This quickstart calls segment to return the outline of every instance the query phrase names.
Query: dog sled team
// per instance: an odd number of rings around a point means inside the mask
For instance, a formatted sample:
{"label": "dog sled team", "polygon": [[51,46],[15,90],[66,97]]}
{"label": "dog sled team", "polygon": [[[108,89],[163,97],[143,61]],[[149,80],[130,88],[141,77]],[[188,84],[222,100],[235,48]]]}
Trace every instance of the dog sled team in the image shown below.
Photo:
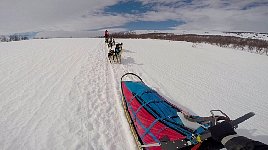
{"label": "dog sled team", "polygon": [[[116,43],[114,39],[111,37],[109,37],[109,33],[106,29],[105,33],[104,38],[105,36],[105,42],[107,45],[109,50],[108,54],[108,58],[111,64],[112,63],[121,63],[121,61],[122,47],[123,43]],[[113,47],[113,46],[115,46],[114,50]]]}

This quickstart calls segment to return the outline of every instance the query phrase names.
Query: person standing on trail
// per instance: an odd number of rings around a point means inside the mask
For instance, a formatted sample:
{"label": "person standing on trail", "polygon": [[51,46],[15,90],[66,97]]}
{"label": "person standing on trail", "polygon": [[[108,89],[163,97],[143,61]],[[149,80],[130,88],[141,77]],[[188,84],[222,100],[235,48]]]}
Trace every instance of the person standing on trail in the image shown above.
{"label": "person standing on trail", "polygon": [[108,43],[109,33],[106,29],[105,33],[104,38],[105,36],[105,42]]}

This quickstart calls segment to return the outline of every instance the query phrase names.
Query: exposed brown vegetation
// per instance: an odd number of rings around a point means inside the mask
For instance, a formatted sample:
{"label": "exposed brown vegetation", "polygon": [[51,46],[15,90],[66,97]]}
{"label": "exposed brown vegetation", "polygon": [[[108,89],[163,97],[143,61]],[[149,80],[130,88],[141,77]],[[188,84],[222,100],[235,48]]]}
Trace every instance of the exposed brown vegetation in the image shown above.
{"label": "exposed brown vegetation", "polygon": [[155,33],[137,34],[129,32],[121,32],[119,33],[115,33],[111,34],[112,37],[117,38],[123,38],[148,39],[146,38],[155,39],[159,39],[177,41],[185,41],[195,43],[206,43],[219,46],[222,47],[227,47],[237,49],[244,50],[261,54],[265,54],[268,55],[268,41],[259,39],[242,38],[238,37],[231,36],[211,35],[199,35],[193,34],[177,35],[170,33]]}

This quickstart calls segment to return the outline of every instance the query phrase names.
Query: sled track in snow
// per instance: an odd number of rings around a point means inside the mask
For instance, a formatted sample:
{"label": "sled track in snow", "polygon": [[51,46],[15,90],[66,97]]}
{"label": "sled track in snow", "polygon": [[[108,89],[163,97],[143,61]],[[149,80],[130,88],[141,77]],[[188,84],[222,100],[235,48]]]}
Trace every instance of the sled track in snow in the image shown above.
{"label": "sled track in snow", "polygon": [[[88,43],[88,39],[66,39],[62,40],[57,39],[53,40],[38,40],[34,41],[34,47],[40,47],[40,50],[36,52],[37,48],[33,49],[31,45],[15,54],[16,50],[13,55],[6,57],[2,56],[1,65],[7,65],[15,59],[23,63],[15,63],[16,68],[6,69],[8,76],[1,77],[1,90],[0,113],[0,127],[1,131],[0,142],[0,149],[102,149],[131,149],[132,145],[126,136],[122,121],[118,104],[119,94],[116,88],[116,81],[112,67],[107,61],[107,49],[102,39],[95,39]],[[32,57],[37,59],[30,60],[28,54]],[[42,44],[50,46],[41,47]],[[39,139],[38,143],[35,139]],[[22,42],[21,44],[28,44]]]}
{"label": "sled track in snow", "polygon": [[[125,137],[124,130],[122,127],[122,123],[121,118],[119,114],[117,101],[118,97],[118,93],[115,92],[116,90],[114,75],[110,65],[107,61],[107,49],[105,44],[101,40],[97,47],[92,51],[90,52],[88,60],[82,68],[77,76],[74,81],[73,86],[69,95],[69,104],[64,106],[71,106],[68,110],[71,110],[70,114],[65,114],[63,118],[69,119],[65,123],[64,127],[72,133],[62,133],[66,135],[66,139],[72,139],[72,141],[77,141],[72,145],[67,146],[75,149],[79,148],[86,149],[129,149],[128,141]],[[72,114],[76,114],[72,119],[67,117]],[[62,112],[66,111],[65,107]]]}

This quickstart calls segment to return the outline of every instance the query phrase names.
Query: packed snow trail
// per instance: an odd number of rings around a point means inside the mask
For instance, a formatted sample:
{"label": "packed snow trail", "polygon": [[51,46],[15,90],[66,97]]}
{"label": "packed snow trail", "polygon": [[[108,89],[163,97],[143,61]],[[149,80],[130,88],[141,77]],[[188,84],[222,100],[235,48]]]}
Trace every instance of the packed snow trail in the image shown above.
{"label": "packed snow trail", "polygon": [[122,117],[118,116],[117,103],[115,99],[113,81],[110,68],[106,58],[106,49],[102,39],[54,39],[52,40],[36,40],[24,42],[10,43],[3,43],[1,50],[1,74],[0,129],[1,133],[0,140],[0,149],[129,149],[136,146],[130,146],[127,135],[122,124]]}

